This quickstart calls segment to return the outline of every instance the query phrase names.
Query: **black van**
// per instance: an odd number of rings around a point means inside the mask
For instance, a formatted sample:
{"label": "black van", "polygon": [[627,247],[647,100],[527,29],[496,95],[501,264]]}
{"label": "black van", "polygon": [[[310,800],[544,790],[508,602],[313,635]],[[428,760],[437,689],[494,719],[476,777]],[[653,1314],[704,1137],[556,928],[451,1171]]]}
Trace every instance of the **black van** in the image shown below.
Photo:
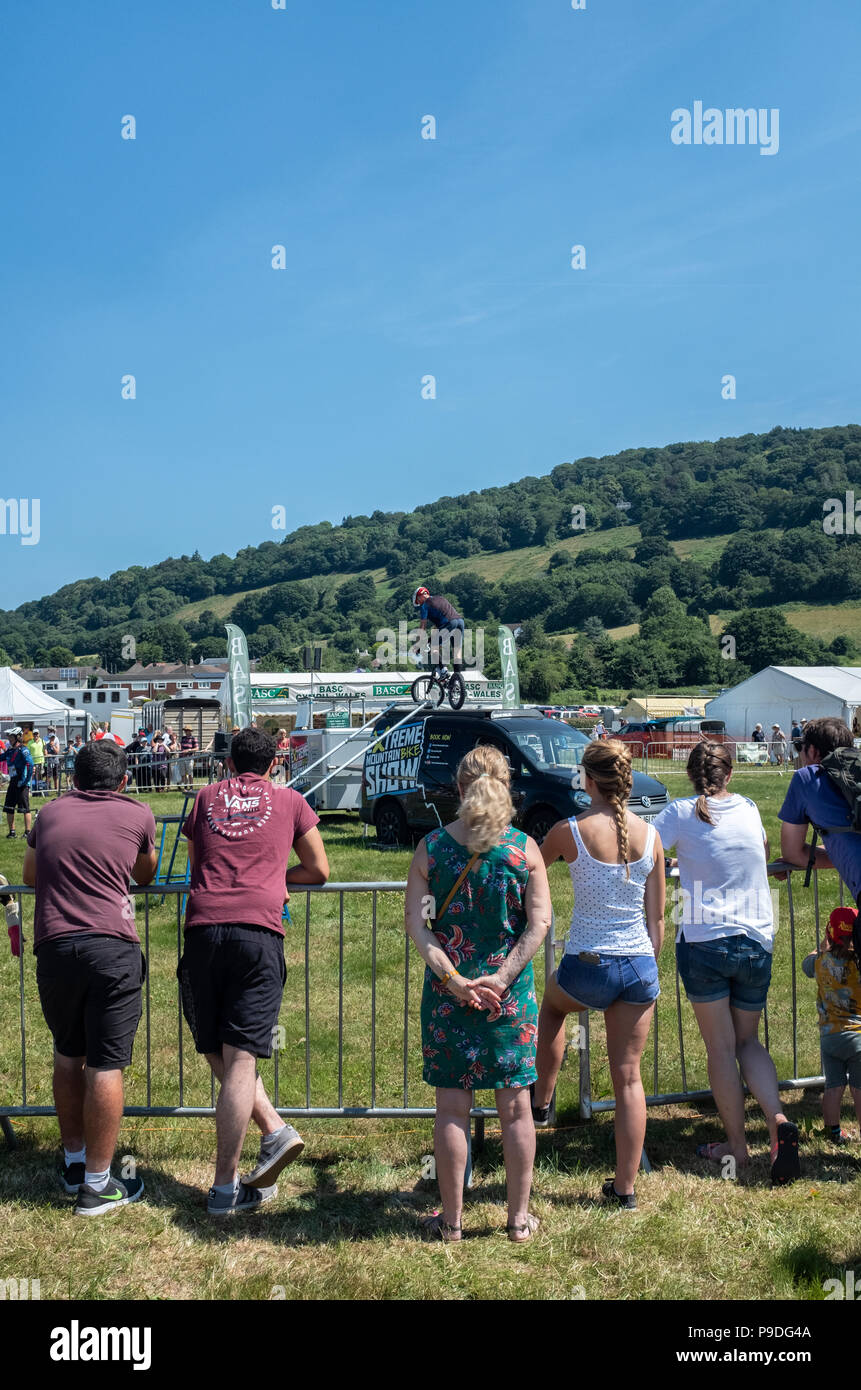
{"label": "black van", "polygon": [[[363,765],[361,819],[374,825],[381,844],[405,844],[456,818],[458,798],[454,773],[463,755],[482,743],[497,747],[509,760],[516,826],[540,841],[556,821],[575,815],[589,805],[590,797],[580,789],[578,767],[582,750],[590,741],[586,735],[556,719],[543,716],[539,710],[472,710],[465,712],[416,712],[414,718],[392,730],[408,711],[402,706],[389,711],[376,722]],[[669,802],[666,786],[646,774],[634,772],[630,810],[650,820]]]}

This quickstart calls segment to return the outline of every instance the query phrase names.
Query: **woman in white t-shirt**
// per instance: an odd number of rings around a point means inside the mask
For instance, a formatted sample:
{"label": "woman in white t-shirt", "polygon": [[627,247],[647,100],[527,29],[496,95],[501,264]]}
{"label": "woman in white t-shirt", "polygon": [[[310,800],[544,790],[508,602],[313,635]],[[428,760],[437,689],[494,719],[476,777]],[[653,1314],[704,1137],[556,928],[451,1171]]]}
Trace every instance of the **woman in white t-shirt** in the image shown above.
{"label": "woman in white t-shirt", "polygon": [[772,1182],[779,1186],[800,1176],[797,1128],[782,1111],[775,1067],[757,1033],[771,978],[774,920],[767,871],[768,846],[758,809],[752,801],[728,790],[733,761],[724,745],[702,742],[691,751],[686,770],[697,795],[675,800],[655,819],[655,829],[667,847],[675,846],[681,884],[676,903],[678,969],[706,1046],[711,1089],[726,1131],[726,1141],[701,1145],[696,1153],[723,1165],[729,1156],[738,1169],[749,1161],[744,1125],[744,1094],[738,1068],[766,1116],[771,1140]]}
{"label": "woman in white t-shirt", "polygon": [[594,1009],[604,1013],[608,1056],[615,1099],[616,1172],[603,1184],[602,1195],[607,1206],[636,1210],[634,1182],[640,1163],[646,1128],[646,1104],[640,1066],[659,989],[657,960],[664,934],[665,881],[661,843],[653,828],[627,809],[632,785],[631,749],[618,740],[592,741],[582,754],[581,765],[591,805],[577,817],[554,824],[541,846],[544,863],[549,866],[561,857],[567,862],[574,892],[574,908],[562,962],[546,984],[540,1013],[533,1107],[535,1125],[545,1126],[565,1047],[565,1020],[568,1013]]}

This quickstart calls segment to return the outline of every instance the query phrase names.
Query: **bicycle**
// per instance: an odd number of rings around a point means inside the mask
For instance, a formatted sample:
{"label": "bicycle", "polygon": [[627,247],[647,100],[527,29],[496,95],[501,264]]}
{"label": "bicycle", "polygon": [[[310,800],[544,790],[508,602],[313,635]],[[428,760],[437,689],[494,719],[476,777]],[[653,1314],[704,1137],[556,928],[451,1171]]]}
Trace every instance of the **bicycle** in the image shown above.
{"label": "bicycle", "polygon": [[418,704],[429,702],[436,708],[441,706],[447,695],[451,709],[457,711],[461,709],[465,701],[466,689],[463,677],[458,670],[450,672],[444,667],[436,666],[427,674],[419,676],[414,682],[411,688],[412,699]]}

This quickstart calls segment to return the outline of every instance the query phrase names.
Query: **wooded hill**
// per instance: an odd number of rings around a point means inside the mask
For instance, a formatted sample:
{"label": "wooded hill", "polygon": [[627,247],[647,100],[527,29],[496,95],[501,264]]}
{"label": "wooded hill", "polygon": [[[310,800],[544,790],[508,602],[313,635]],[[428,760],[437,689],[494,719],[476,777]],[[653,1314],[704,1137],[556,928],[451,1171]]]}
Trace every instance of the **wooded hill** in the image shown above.
{"label": "wooded hill", "polygon": [[[559,464],[547,475],[424,504],[412,512],[376,512],[300,528],[283,538],[205,561],[199,553],[69,584],[52,595],[0,614],[0,664],[58,665],[95,652],[111,668],[123,669],[122,639],[134,635],[139,660],[188,659],[223,649],[225,617],[244,626],[251,650],[267,669],[296,668],[305,641],[326,641],[328,667],[354,667],[357,651],[371,651],[377,630],[411,617],[410,595],[419,581],[449,596],[470,623],[518,622],[524,626],[521,660],[523,695],[542,700],[566,688],[731,684],[768,661],[849,663],[857,658],[852,601],[861,599],[861,535],[826,533],[822,523],[829,499],[843,499],[860,477],[861,426],[851,425],[821,429],[774,429],[767,434],[670,445]],[[776,605],[847,605],[847,625],[827,642],[789,626]],[[716,627],[734,638],[735,658],[725,659]],[[493,641],[486,642],[488,674],[494,674]],[[633,634],[614,641],[606,630],[623,627]]]}

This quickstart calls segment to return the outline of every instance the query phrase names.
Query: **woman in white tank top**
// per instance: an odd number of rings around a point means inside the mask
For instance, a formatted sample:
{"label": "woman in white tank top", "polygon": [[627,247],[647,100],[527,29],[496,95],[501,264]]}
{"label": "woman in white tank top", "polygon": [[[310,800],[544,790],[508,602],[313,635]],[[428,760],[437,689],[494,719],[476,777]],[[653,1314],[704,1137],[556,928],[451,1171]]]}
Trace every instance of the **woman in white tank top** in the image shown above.
{"label": "woman in white tank top", "polygon": [[645,1139],[646,1103],[639,1067],[659,991],[657,962],[664,931],[665,879],[662,845],[654,829],[627,810],[632,782],[630,750],[617,740],[590,743],[581,762],[591,806],[577,818],[556,823],[542,844],[542,854],[548,866],[561,857],[568,863],[574,891],[574,910],[562,962],[546,986],[540,1016],[532,1115],[537,1125],[545,1125],[565,1047],[565,1017],[590,1008],[604,1011],[610,1069],[616,1103],[616,1173],[601,1188],[606,1203],[630,1210],[636,1209],[634,1186]]}

